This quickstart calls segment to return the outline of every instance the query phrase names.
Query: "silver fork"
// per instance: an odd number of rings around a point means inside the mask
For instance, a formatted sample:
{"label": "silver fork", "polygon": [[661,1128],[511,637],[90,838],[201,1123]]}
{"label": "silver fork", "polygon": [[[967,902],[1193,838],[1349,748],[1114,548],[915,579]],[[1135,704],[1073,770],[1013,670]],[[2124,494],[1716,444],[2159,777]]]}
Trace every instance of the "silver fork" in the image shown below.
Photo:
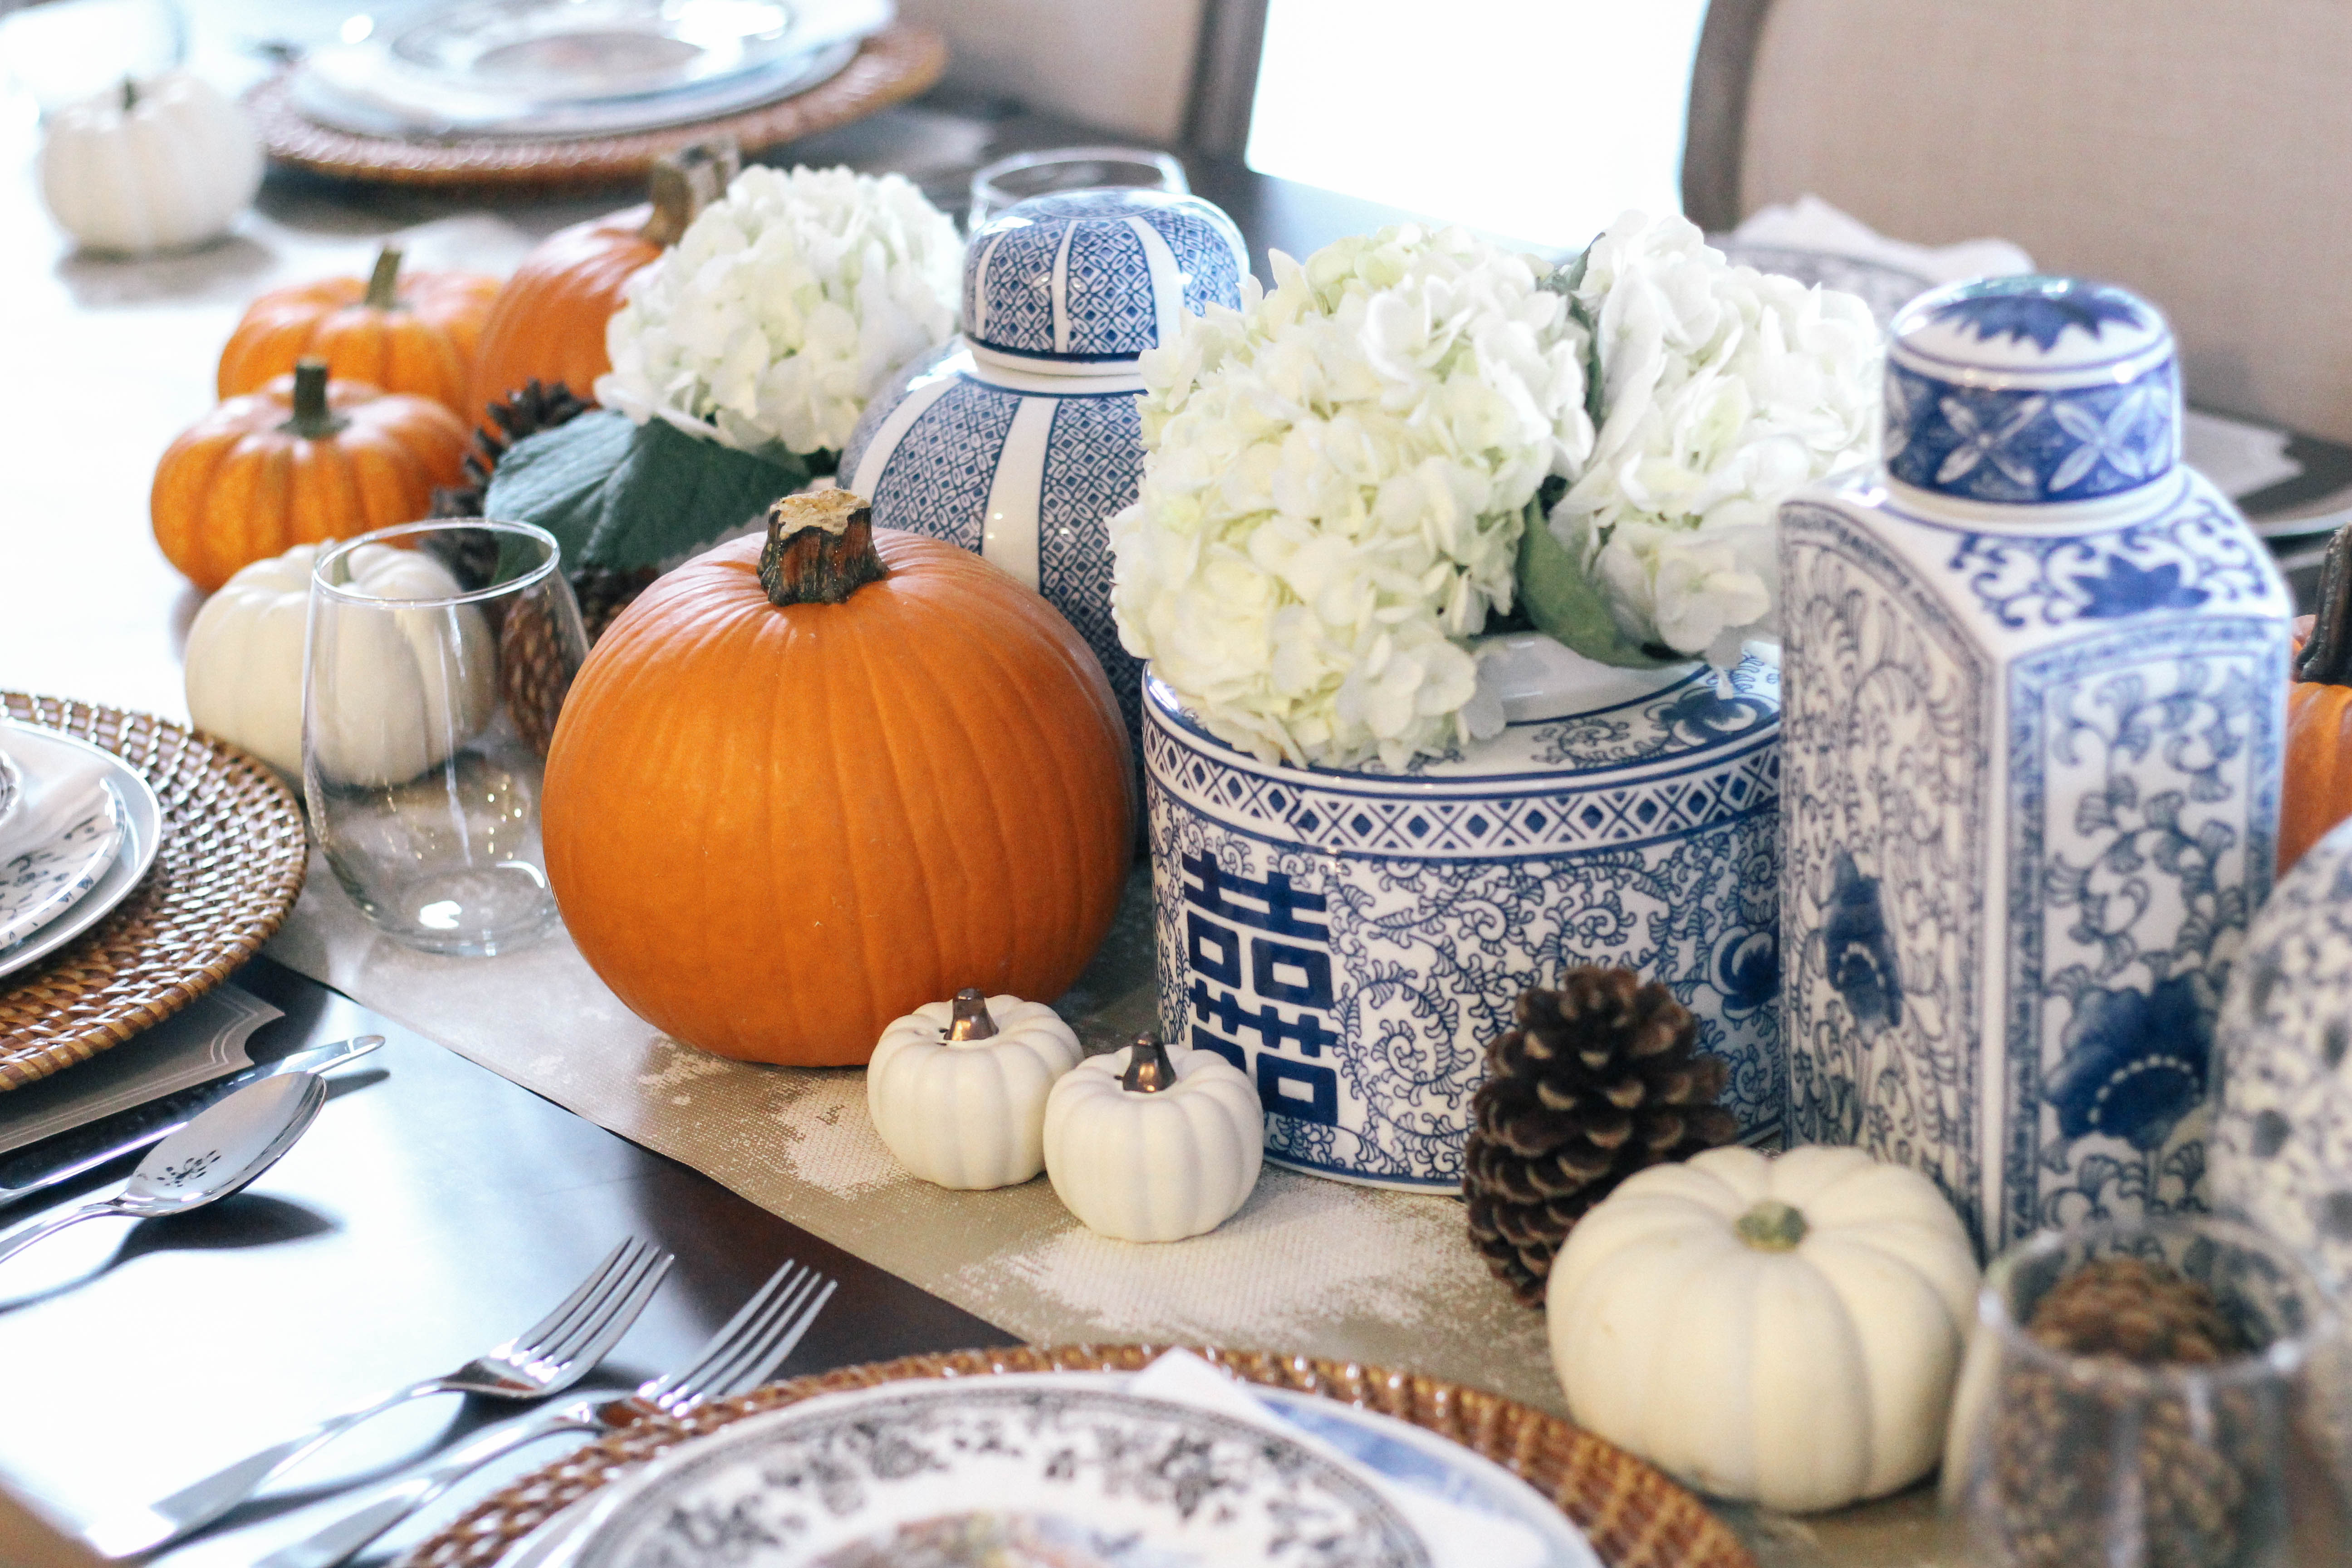
{"label": "silver fork", "polygon": [[398,1483],[381,1497],[257,1564],[257,1568],[333,1568],[442,1494],[464,1477],[498,1457],[551,1436],[624,1426],[650,1414],[677,1415],[707,1399],[724,1398],[757,1387],[790,1355],[836,1288],[835,1280],[787,1261],[679,1372],[647,1381],[628,1395],[581,1401],[490,1427],[425,1470]]}
{"label": "silver fork", "polygon": [[244,1458],[152,1504],[90,1527],[84,1537],[106,1556],[125,1557],[152,1550],[224,1516],[270,1480],[362,1422],[415,1399],[442,1393],[475,1394],[512,1400],[540,1399],[564,1391],[591,1371],[640,1315],[672,1266],[673,1255],[635,1237],[620,1244],[552,1310],[534,1326],[451,1372],[410,1384],[359,1407],[335,1415],[305,1431]]}

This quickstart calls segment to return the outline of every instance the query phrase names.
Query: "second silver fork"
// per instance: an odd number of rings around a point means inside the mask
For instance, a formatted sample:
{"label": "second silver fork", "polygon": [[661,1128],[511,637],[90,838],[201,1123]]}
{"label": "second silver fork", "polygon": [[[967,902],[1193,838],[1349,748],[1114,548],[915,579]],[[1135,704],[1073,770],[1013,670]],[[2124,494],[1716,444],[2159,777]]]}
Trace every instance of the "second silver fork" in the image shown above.
{"label": "second silver fork", "polygon": [[757,1387],[791,1354],[836,1288],[835,1280],[787,1261],[679,1372],[647,1381],[628,1395],[580,1401],[489,1428],[373,1501],[258,1563],[256,1568],[334,1568],[485,1464],[522,1446],[564,1433],[596,1433],[628,1424],[648,1414],[676,1415],[708,1399],[728,1397]]}

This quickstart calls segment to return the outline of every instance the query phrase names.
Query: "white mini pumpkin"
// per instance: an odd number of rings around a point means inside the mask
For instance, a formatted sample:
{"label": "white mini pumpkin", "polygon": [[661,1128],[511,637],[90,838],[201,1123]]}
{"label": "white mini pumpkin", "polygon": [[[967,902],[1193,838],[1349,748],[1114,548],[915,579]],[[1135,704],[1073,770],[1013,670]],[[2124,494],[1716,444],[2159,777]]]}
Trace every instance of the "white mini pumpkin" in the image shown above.
{"label": "white mini pumpkin", "polygon": [[1927,1177],[1850,1148],[1802,1147],[1773,1159],[1744,1148],[1717,1149],[1633,1174],[1573,1227],[1550,1270],[1546,1304],[1554,1363],[1573,1420],[1704,1491],[1793,1511],[1824,1510],[1895,1491],[1936,1465],[1979,1277],[1971,1243],[1954,1209]]}
{"label": "white mini pumpkin", "polygon": [[1048,1094],[1056,1080],[1079,1064],[1084,1053],[1076,1036],[1050,1006],[1008,995],[983,997],[977,989],[966,989],[951,1002],[929,1003],[887,1026],[867,1068],[867,1099],[872,1122],[886,1146],[915,1175],[943,1187],[966,1190],[990,1189],[1029,1181],[1044,1168],[1044,1129]]}
{"label": "white mini pumpkin", "polygon": [[265,161],[257,140],[241,108],[208,83],[184,71],[172,71],[144,81],[131,81],[49,115],[38,159],[42,199],[57,222],[82,246],[96,251],[137,253],[190,246],[224,234],[258,192]]}
{"label": "white mini pumpkin", "polygon": [[[1104,1235],[1132,1241],[1171,1241],[1212,1231],[1239,1209],[1254,1188],[1263,1164],[1264,1121],[1257,1092],[1246,1076],[1213,1052],[1179,1047],[1163,1051],[1148,1038],[1126,1049],[1085,1060],[1055,1084],[1047,1101],[1044,1132],[1045,1169],[1057,1196],[1084,1225]],[[1129,1076],[1160,1085],[1153,1089],[1128,1088]],[[1138,1074],[1129,1072],[1139,1050],[1148,1053]]]}
{"label": "white mini pumpkin", "polygon": [[[462,605],[343,619],[345,631],[334,650],[341,719],[321,736],[321,771],[340,783],[383,784],[415,776],[488,722],[496,700],[494,640],[478,608]],[[302,773],[305,636],[311,570],[320,546],[306,544],[242,568],[205,603],[190,629],[184,658],[186,701],[194,725],[246,748],[290,776]],[[417,551],[362,544],[350,554],[351,587],[355,593],[397,599],[434,599],[457,595],[460,585],[441,563]],[[454,704],[441,677],[445,668],[457,675]]]}

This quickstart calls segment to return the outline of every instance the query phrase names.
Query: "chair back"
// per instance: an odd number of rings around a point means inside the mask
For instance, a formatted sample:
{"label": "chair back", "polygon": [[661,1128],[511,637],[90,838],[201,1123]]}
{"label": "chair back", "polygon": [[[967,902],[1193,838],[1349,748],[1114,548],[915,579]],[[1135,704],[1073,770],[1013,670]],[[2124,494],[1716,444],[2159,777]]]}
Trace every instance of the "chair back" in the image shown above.
{"label": "chair back", "polygon": [[1684,180],[1685,206],[1703,227],[1726,229],[1759,206],[1813,192],[1893,237],[1938,244],[1993,235],[2021,243],[2044,269],[2121,282],[2159,303],[2174,322],[2193,402],[2342,441],[2352,441],[2352,4],[2319,0],[1714,0],[1695,68]]}

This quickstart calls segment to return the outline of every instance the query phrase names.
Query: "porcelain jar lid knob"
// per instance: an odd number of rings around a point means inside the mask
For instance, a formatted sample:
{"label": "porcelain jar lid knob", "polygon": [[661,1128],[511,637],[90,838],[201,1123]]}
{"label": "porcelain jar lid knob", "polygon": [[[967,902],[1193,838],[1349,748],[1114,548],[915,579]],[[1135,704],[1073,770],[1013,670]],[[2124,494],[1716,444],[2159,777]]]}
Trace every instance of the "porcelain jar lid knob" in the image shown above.
{"label": "porcelain jar lid knob", "polygon": [[2179,464],[2180,396],[2174,339],[2160,311],[2128,289],[2076,279],[2039,274],[1971,279],[1922,295],[1903,309],[1892,322],[1886,373],[1885,459],[1890,479],[1912,488],[1969,501],[2020,505],[2064,504],[2099,500],[2151,486]]}
{"label": "porcelain jar lid knob", "polygon": [[1119,188],[1053,193],[1019,202],[986,223],[973,237],[966,255],[963,305],[964,335],[976,350],[1013,357],[1032,370],[1082,374],[1110,369],[1171,340],[1182,316],[1202,314],[1212,302],[1237,309],[1248,262],[1240,232],[1222,210],[1199,197],[1153,190]]}

